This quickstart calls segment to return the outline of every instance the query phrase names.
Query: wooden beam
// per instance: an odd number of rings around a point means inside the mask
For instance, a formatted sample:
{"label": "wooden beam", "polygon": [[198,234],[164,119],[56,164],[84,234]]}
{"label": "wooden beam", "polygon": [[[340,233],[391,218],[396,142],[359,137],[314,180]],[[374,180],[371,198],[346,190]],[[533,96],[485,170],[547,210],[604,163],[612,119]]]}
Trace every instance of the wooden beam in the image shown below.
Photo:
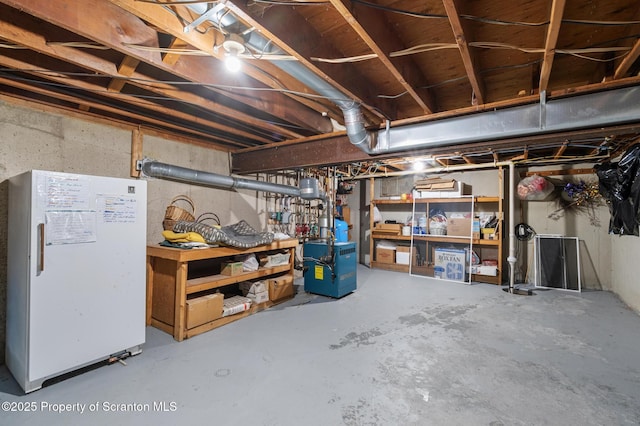
{"label": "wooden beam", "polygon": [[[71,0],[58,0],[54,3],[35,0],[1,0],[0,2],[49,22],[122,53],[138,59],[162,71],[170,73],[188,81],[202,83],[204,88],[262,111],[267,111],[275,116],[295,123],[306,129],[322,122],[322,132],[329,131],[331,127],[329,120],[320,116],[317,112],[301,107],[300,103],[280,93],[274,92],[248,92],[249,96],[241,92],[232,93],[210,86],[216,84],[225,84],[222,73],[214,73],[214,66],[200,58],[184,58],[173,67],[162,62],[160,53],[152,49],[158,46],[158,34],[138,17],[109,2],[78,2]],[[298,137],[303,136],[287,127],[276,125],[218,104],[215,112],[233,119],[239,114],[244,115],[243,121],[252,122],[256,127],[265,128],[271,127],[270,133]],[[182,28],[176,16],[163,8],[146,3],[134,2],[161,12],[163,17],[182,33]],[[269,80],[274,87],[280,88],[272,78],[256,71],[265,80]],[[136,49],[135,44],[151,48],[151,50]],[[215,58],[209,60],[219,63]],[[94,19],[98,15],[102,19]],[[282,107],[290,104],[290,108]],[[208,48],[212,50],[213,43]],[[239,85],[236,80],[234,85]]]}
{"label": "wooden beam", "polygon": [[456,42],[458,46],[465,69],[475,96],[476,103],[481,104],[485,103],[484,90],[483,85],[476,70],[474,58],[468,46],[467,37],[458,13],[455,0],[442,0],[451,25]]}
{"label": "wooden beam", "polygon": [[640,56],[640,39],[638,39],[631,50],[624,58],[618,66],[615,71],[613,78],[615,80],[624,77],[627,73],[631,67]]}
{"label": "wooden beam", "polygon": [[557,41],[561,25],[566,0],[553,0],[551,10],[549,23],[546,35],[544,53],[539,86],[539,91],[547,91],[554,58]]}
{"label": "wooden beam", "polygon": [[[385,120],[386,116],[393,117],[395,116],[386,103],[376,97],[377,93],[372,86],[362,74],[355,72],[352,67],[337,66],[333,64],[324,64],[311,62],[309,58],[321,55],[341,55],[339,51],[323,42],[323,36],[306,25],[298,25],[292,32],[292,24],[305,19],[293,8],[279,7],[260,8],[258,14],[245,4],[249,2],[227,2],[227,7],[236,17],[257,30],[263,36],[279,47],[288,54],[293,56],[299,63],[340,91],[346,96],[359,102],[362,106],[364,116],[370,124],[377,124]],[[341,116],[338,121],[343,121]]]}
{"label": "wooden beam", "polygon": [[[310,92],[306,88],[274,65],[269,61],[247,60],[241,75],[232,75],[225,70],[223,63],[225,58],[224,49],[214,49],[219,37],[217,31],[200,32],[196,31],[184,32],[184,23],[191,19],[192,12],[184,6],[173,7],[171,11],[157,4],[140,2],[133,0],[108,0],[113,4],[143,21],[148,23],[179,39],[214,58],[215,65],[201,57],[182,56],[172,67],[162,62],[152,64],[193,82],[202,83],[204,88],[296,124],[297,126],[320,132],[329,132],[332,128],[329,119],[317,113],[328,109],[317,100],[294,95],[289,92],[282,92],[283,87],[296,92]],[[290,128],[282,128],[278,133],[293,138],[302,136]],[[248,87],[247,90],[225,90],[216,88],[215,85]],[[272,91],[251,90],[251,86],[257,89],[272,88]],[[285,79],[288,84],[282,84]],[[241,112],[235,109],[235,113]]]}
{"label": "wooden beam", "polygon": [[[79,112],[80,107],[66,107],[61,105],[62,101],[54,97],[53,93],[49,91],[50,97],[43,89],[42,96],[36,99],[31,95],[30,86],[24,84],[22,89],[17,88],[13,92],[5,91],[0,94],[0,100],[20,107],[29,108],[35,108],[41,111],[48,112],[55,114],[60,114],[80,120],[88,120],[99,124],[116,128],[129,132],[135,128],[139,127],[143,130],[145,135],[172,140],[178,143],[197,146],[207,149],[213,149],[228,152],[229,148],[218,144],[217,142],[210,139],[184,134],[184,132],[178,132],[160,128],[157,126],[148,126],[144,123],[135,126],[131,124],[131,121],[124,118],[106,115],[99,111],[94,113],[90,108],[88,112]],[[6,79],[2,80],[8,86],[13,81]],[[43,99],[47,95],[50,101]],[[22,93],[15,91],[19,89]],[[77,100],[75,104],[80,104]]]}
{"label": "wooden beam", "polygon": [[560,158],[562,156],[566,149],[568,145],[568,141],[566,141],[559,147],[554,155],[554,159],[556,160]]}
{"label": "wooden beam", "polygon": [[[89,102],[95,116],[104,116],[117,117],[123,122],[125,117],[129,120],[132,118],[145,125],[157,129],[164,129],[166,134],[172,133],[169,130],[173,130],[185,137],[197,138],[203,142],[212,136],[195,132],[185,133],[184,127],[177,126],[162,120],[138,114],[129,113],[125,116],[121,109],[113,107]],[[78,104],[84,102],[74,96],[50,90],[45,88],[0,77],[0,83],[8,86],[17,88],[25,92],[33,94],[39,94],[49,98],[54,99],[62,104],[65,103]],[[228,147],[222,145],[210,139],[206,146],[213,149],[228,151]],[[31,96],[32,102],[39,102]],[[54,104],[51,102],[43,102],[49,105]]]}
{"label": "wooden beam", "polygon": [[132,130],[131,149],[131,155],[130,176],[136,178],[140,177],[140,170],[137,169],[137,161],[142,160],[143,148],[143,136],[142,132],[139,127]]}
{"label": "wooden beam", "polygon": [[234,173],[244,174],[278,170],[291,170],[299,168],[373,161],[379,161],[400,156],[441,155],[450,155],[454,150],[463,153],[491,152],[494,162],[500,161],[498,153],[502,149],[510,152],[517,146],[527,146],[530,151],[538,146],[547,146],[553,143],[561,143],[567,140],[577,140],[640,133],[640,122],[610,127],[601,127],[567,132],[546,134],[472,143],[450,146],[441,146],[412,151],[384,153],[373,156],[367,154],[351,144],[344,133],[336,133],[330,136],[302,139],[292,142],[275,143],[261,147],[243,149],[232,153],[232,165]]}
{"label": "wooden beam", "polygon": [[[176,63],[183,55],[176,53],[168,52],[170,53],[164,53],[162,59],[165,64],[172,66],[176,64]],[[168,47],[168,49],[173,50],[185,49],[189,45],[185,41],[179,38],[174,38]]]}
{"label": "wooden beam", "polygon": [[443,167],[445,167],[449,165],[449,161],[448,159],[444,159],[436,158],[434,156],[434,160]]}
{"label": "wooden beam", "polygon": [[[426,115],[427,114],[435,111],[433,105],[429,106],[425,100],[417,93],[412,84],[408,83],[402,74],[391,61],[387,53],[391,48],[383,50],[378,43],[390,43],[391,34],[385,30],[384,35],[385,38],[380,37],[375,41],[370,34],[352,13],[351,10],[353,6],[349,3],[348,7],[344,2],[348,2],[348,0],[330,0],[331,3],[355,33],[355,37],[362,39],[368,48],[376,55],[377,59],[398,84],[407,95],[411,97]],[[362,9],[363,14],[369,13],[371,17],[374,14],[379,15],[379,12],[370,10],[370,8]],[[371,20],[375,18],[370,17],[366,20]],[[363,20],[363,16],[359,16],[359,19]],[[427,100],[432,104],[432,99]],[[372,24],[370,28],[375,27]]]}
{"label": "wooden beam", "polygon": [[[118,74],[112,62],[100,59],[93,55],[78,49],[62,46],[51,46],[45,42],[51,36],[45,31],[41,33],[34,32],[32,19],[11,9],[0,6],[3,13],[0,19],[0,38],[16,42],[44,55],[73,64],[100,75],[106,75],[117,78]],[[245,140],[266,143],[270,140],[245,131],[204,118],[181,112],[176,109],[169,109],[157,103],[137,98],[132,99],[103,89],[102,86],[77,79],[53,78],[54,72],[47,79],[93,92],[103,92],[102,95],[136,107],[143,107],[157,113],[176,117],[199,126],[206,126],[219,131],[236,135]],[[149,85],[133,80],[129,83],[164,97],[177,99],[215,111],[218,105],[208,100],[192,94],[178,91],[168,85]],[[16,69],[48,69],[48,65],[42,62],[42,58],[38,55],[30,55],[24,54],[22,62],[17,54],[14,59],[4,58],[6,65]],[[239,147],[248,146],[247,142],[235,142],[228,138],[222,138],[220,142],[226,142]],[[134,73],[134,77],[145,77]],[[64,71],[59,68],[55,71]],[[210,133],[207,138],[211,137]]]}
{"label": "wooden beam", "polygon": [[548,170],[544,170],[530,171],[525,174],[527,176],[537,175],[545,177],[551,176],[570,175],[585,175],[594,174],[595,170],[592,168],[579,168],[577,169],[570,169]]}
{"label": "wooden beam", "polygon": [[458,152],[456,152],[456,155],[458,155],[464,160],[466,164],[476,164],[476,161],[475,161],[471,158],[468,156]]}
{"label": "wooden beam", "polygon": [[[125,56],[120,64],[117,69],[119,74],[126,77],[131,77],[133,74],[136,68],[140,64],[140,60],[137,59],[130,56]],[[126,79],[119,78],[115,78],[110,81],[108,86],[108,90],[116,92],[120,92],[126,83]]]}

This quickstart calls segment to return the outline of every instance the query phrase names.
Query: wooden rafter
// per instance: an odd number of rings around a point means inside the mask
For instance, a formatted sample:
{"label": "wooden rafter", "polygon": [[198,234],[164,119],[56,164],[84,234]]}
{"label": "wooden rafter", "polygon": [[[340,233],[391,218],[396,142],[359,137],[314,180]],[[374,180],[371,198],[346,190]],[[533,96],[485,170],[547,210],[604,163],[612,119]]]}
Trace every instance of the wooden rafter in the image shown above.
{"label": "wooden rafter", "polygon": [[[370,50],[375,54],[377,58],[403,89],[419,106],[425,113],[430,113],[435,111],[431,99],[427,100],[423,99],[417,92],[412,84],[407,81],[403,75],[391,61],[386,51],[381,48],[379,43],[390,43],[389,37],[386,33],[387,40],[379,39],[375,40],[363,25],[354,16],[351,11],[351,5],[347,6],[342,0],[329,0],[333,6],[350,26],[359,38],[361,38]],[[371,17],[371,10],[367,9],[363,13],[369,12]],[[376,26],[373,24],[368,26],[373,29]],[[369,17],[368,21],[376,18]]]}
{"label": "wooden rafter", "polygon": [[456,152],[456,155],[460,156],[465,162],[467,164],[476,164],[476,161],[475,161],[467,155],[465,155],[459,152]]}
{"label": "wooden rafter", "polygon": [[[325,72],[321,70],[314,64],[274,33],[264,26],[246,11],[246,9],[232,2],[229,2],[224,4],[236,17],[247,24],[247,26],[259,31],[265,38],[271,41],[274,45],[278,46],[285,52],[293,57],[311,72],[332,86],[338,89],[347,97],[359,103],[369,113],[366,115],[377,117],[384,120],[384,115],[369,105],[362,99],[346,87],[342,86],[333,78]],[[285,23],[290,31],[291,28],[291,22]],[[113,1],[122,1],[120,0],[110,0]],[[131,2],[134,0],[125,0]]]}
{"label": "wooden rafter", "polygon": [[640,56],[640,39],[638,39],[631,50],[624,58],[618,66],[615,71],[613,79],[618,79],[624,77],[627,73],[631,67]]}
{"label": "wooden rafter", "polygon": [[484,97],[484,89],[475,66],[475,62],[469,47],[463,26],[454,0],[442,0],[451,25],[455,39],[459,49],[463,63],[477,103],[482,104],[485,102]]}
{"label": "wooden rafter", "polygon": [[[118,67],[118,73],[123,76],[130,77],[134,73],[136,68],[141,62],[137,59],[126,55]],[[110,81],[108,86],[108,90],[116,92],[120,92],[126,83],[126,79],[119,78],[115,78]]]}
{"label": "wooden rafter", "polygon": [[[122,109],[115,107],[107,106],[81,100],[74,96],[62,93],[8,79],[0,77],[0,83],[9,86],[28,92],[35,93],[60,101],[74,104],[78,104],[90,106],[96,115],[102,115],[105,113],[109,113],[115,116],[123,116]],[[164,120],[133,113],[129,113],[127,116],[147,125],[157,128],[171,129],[177,134],[185,135],[184,127],[175,125]],[[202,138],[211,136],[193,131],[187,136]],[[226,150],[226,148],[214,142],[210,142],[209,147]]]}
{"label": "wooden rafter", "polygon": [[[221,48],[217,52],[212,48],[216,43],[216,36],[215,31],[201,33],[197,31],[184,32],[183,23],[170,11],[156,5],[132,0],[110,0],[110,2],[159,28],[162,28],[171,35],[182,40],[195,48],[203,51],[220,60],[224,60],[224,53]],[[245,102],[267,96],[279,98],[277,102],[269,102],[268,111],[275,111],[282,110],[290,120],[294,120],[301,126],[316,125],[319,131],[328,131],[326,127],[320,128],[320,116],[313,113],[312,109],[326,111],[316,100],[292,95],[261,91],[257,92],[251,92],[250,96],[242,95],[234,96],[232,92],[226,91],[222,92],[206,85],[207,89],[219,92],[240,102]],[[243,72],[264,85],[278,91],[284,87],[279,79],[284,73],[267,61],[254,61],[251,65],[243,68]],[[185,73],[190,73],[201,68],[202,58],[194,60],[184,56],[175,67],[169,67],[161,61],[161,65],[156,62],[152,64],[174,73],[178,69]],[[203,83],[224,84],[224,72],[219,75],[207,76],[199,75],[198,79],[189,78],[189,80]],[[300,83],[289,79],[286,87],[292,91],[304,92],[308,90]],[[310,108],[307,113],[297,105],[302,104]],[[237,82],[229,79],[228,84],[233,86]],[[288,113],[289,109],[295,109],[295,113]],[[185,14],[190,16],[190,12],[186,11]]]}
{"label": "wooden rafter", "polygon": [[447,159],[443,159],[435,157],[434,160],[443,167],[447,167],[449,164],[449,160]]}
{"label": "wooden rafter", "polygon": [[[13,41],[18,41],[32,50],[56,59],[60,59],[81,67],[97,74],[112,76],[115,80],[119,75],[112,63],[98,58],[93,55],[74,48],[61,46],[51,46],[45,42],[40,34],[30,31],[26,25],[19,27],[19,16],[10,13],[13,23],[0,22],[0,38]],[[262,143],[270,142],[265,138],[261,138],[240,129],[223,124],[216,121],[190,115],[174,109],[168,109],[155,102],[149,102],[143,99],[129,100],[125,97],[105,90],[103,95],[136,106],[142,106],[160,114],[171,115],[175,116],[200,126],[204,125],[220,131],[238,135],[248,140],[254,139]],[[215,112],[220,112],[224,115],[225,109],[224,107],[199,96],[177,91],[167,85],[152,85],[142,84],[135,79],[130,81],[131,85],[137,86],[163,97],[171,98],[187,102]],[[14,59],[4,64],[15,69],[24,69],[33,68],[32,64]],[[92,85],[78,79],[76,87],[100,92],[102,87],[98,85]],[[74,85],[74,81],[67,79],[59,79],[59,82]],[[144,76],[133,73],[133,77],[143,78]],[[242,143],[233,144],[237,146],[248,146]],[[228,114],[234,114],[229,109]],[[47,68],[43,64],[42,69]],[[8,57],[5,61],[9,61]]]}
{"label": "wooden rafter", "polygon": [[541,92],[547,90],[549,82],[559,33],[561,26],[566,0],[553,0],[550,16],[549,24],[547,30],[545,42],[545,48],[541,70],[539,89]]}
{"label": "wooden rafter", "polygon": [[564,153],[568,146],[568,141],[565,141],[556,151],[553,158],[556,160],[560,158]]}
{"label": "wooden rafter", "polygon": [[[52,3],[33,0],[5,0],[4,3],[16,4],[34,16],[45,17],[60,26],[139,60],[190,81],[204,83],[219,81],[205,68],[202,59],[193,65],[186,58],[178,63],[180,67],[171,67],[163,63],[158,52],[140,50],[130,47],[127,43],[145,43],[153,47],[152,43],[157,43],[157,34],[137,18],[109,3],[100,2],[90,5],[83,2],[78,3],[70,0],[59,0],[54,7]],[[260,120],[251,115],[201,97],[197,96],[193,103],[201,108],[209,109],[215,114],[236,118],[243,115],[246,122],[271,134],[280,134],[286,137],[301,137],[299,133],[287,128]],[[279,113],[278,108],[270,106],[281,104],[276,99],[284,100],[289,99],[281,95],[269,94],[272,101],[257,103],[253,97],[244,97],[243,102],[249,102],[254,107]],[[117,22],[121,20],[126,25],[130,33],[124,35],[114,31],[108,22]],[[167,95],[193,97],[190,92],[179,91],[172,87],[168,87]],[[64,50],[72,55],[64,60],[71,61],[82,52],[78,49],[68,49]],[[307,117],[310,123],[318,123],[319,114]],[[111,62],[109,76],[118,77]],[[9,12],[19,19],[21,15],[9,8]],[[11,25],[8,16],[2,25]],[[84,25],[83,22],[94,22],[90,28]],[[98,13],[103,19],[97,21],[93,19]],[[64,10],[74,10],[73,16]],[[61,3],[70,3],[66,7],[62,7]],[[300,121],[305,114],[301,111]],[[241,95],[235,98],[240,101]],[[56,46],[59,50],[64,46]]]}
{"label": "wooden rafter", "polygon": [[[174,66],[178,60],[183,56],[179,53],[167,52],[169,53],[164,53],[162,59],[165,64]],[[170,50],[177,50],[186,48],[189,45],[183,40],[178,38],[174,38],[167,48]]]}

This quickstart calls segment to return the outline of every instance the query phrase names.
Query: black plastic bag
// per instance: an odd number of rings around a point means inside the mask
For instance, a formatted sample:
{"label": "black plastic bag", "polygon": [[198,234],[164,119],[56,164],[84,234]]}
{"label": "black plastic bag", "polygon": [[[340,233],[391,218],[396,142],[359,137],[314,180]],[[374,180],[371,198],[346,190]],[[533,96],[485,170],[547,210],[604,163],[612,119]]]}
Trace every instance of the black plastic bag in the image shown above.
{"label": "black plastic bag", "polygon": [[624,235],[639,235],[640,213],[640,144],[636,144],[625,152],[618,163],[609,163],[596,166],[596,170],[599,180],[599,192],[608,201],[611,218],[608,233]]}

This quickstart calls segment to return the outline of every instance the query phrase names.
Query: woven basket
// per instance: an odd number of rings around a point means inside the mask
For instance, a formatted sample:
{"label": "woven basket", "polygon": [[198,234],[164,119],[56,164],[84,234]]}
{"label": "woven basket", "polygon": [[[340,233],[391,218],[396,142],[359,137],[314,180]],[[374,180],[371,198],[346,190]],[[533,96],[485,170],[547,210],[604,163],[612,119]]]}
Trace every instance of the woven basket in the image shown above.
{"label": "woven basket", "polygon": [[216,214],[212,212],[207,212],[200,214],[195,220],[195,222],[202,223],[207,220],[211,220],[215,222],[216,225],[220,226],[221,224],[220,220],[217,214]]}
{"label": "woven basket", "polygon": [[[180,220],[187,221],[194,221],[195,206],[193,200],[189,197],[185,195],[179,195],[174,197],[166,209],[165,216],[163,222],[163,230],[172,230],[176,222]],[[190,211],[175,204],[179,201],[182,201],[190,207]]]}

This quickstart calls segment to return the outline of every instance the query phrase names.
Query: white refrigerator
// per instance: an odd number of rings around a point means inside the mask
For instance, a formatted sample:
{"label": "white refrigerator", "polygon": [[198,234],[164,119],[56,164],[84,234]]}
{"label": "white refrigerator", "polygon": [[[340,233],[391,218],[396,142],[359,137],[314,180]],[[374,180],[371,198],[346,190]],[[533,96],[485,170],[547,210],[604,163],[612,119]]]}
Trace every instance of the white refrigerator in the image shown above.
{"label": "white refrigerator", "polygon": [[7,310],[6,315],[6,365],[26,393],[39,389],[46,380],[110,358],[138,354],[145,339],[146,279],[146,181],[34,170],[9,179]]}

